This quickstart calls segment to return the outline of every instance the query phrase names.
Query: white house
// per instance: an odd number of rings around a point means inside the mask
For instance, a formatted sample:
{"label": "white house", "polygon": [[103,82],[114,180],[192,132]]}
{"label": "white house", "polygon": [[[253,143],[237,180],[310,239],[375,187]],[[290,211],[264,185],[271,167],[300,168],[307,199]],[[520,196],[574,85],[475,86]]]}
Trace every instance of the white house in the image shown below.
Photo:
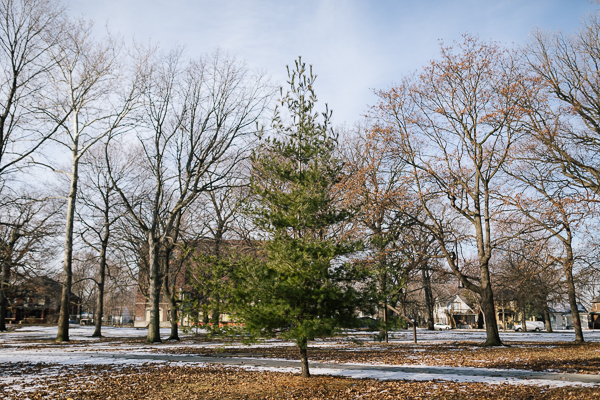
{"label": "white house", "polygon": [[[563,311],[556,311],[550,308],[550,317],[553,330],[558,330],[573,329],[573,320],[571,314],[571,310],[567,309]],[[589,315],[587,309],[583,305],[578,303],[578,309],[580,316],[581,326],[585,329],[588,325],[588,317]]]}
{"label": "white house", "polygon": [[464,297],[459,294],[457,294],[447,299],[439,301],[434,305],[434,321],[450,325],[455,328],[478,328],[478,318],[479,310],[468,302]]}

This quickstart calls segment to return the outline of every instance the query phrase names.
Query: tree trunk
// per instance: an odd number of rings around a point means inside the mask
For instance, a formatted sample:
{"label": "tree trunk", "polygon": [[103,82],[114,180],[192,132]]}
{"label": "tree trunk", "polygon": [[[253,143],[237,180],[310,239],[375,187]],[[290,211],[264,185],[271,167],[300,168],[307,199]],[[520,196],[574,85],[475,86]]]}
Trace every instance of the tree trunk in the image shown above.
{"label": "tree trunk", "polygon": [[170,300],[171,314],[171,320],[170,322],[171,326],[171,330],[170,335],[167,340],[177,341],[181,340],[180,339],[178,335],[178,312],[177,307],[171,296],[169,296]]}
{"label": "tree trunk", "polygon": [[569,302],[571,309],[571,316],[572,316],[576,339],[575,340],[576,343],[584,343],[584,340],[581,323],[576,297],[576,293],[575,288],[572,271],[573,261],[572,251],[569,249],[567,249],[567,260],[564,265],[564,270],[567,281],[568,296]]}
{"label": "tree trunk", "polygon": [[522,314],[522,330],[523,332],[527,332],[526,316],[525,311],[525,307],[523,307]]}
{"label": "tree trunk", "polygon": [[483,346],[502,346],[502,343],[500,339],[499,334],[494,303],[493,298],[493,292],[491,286],[488,285],[482,288],[482,304],[486,333],[486,340],[483,344]]}
{"label": "tree trunk", "polygon": [[208,328],[210,321],[208,308],[208,304],[203,307],[203,316],[202,321],[205,329],[209,329]]}
{"label": "tree trunk", "polygon": [[425,265],[422,270],[423,286],[424,286],[425,298],[427,313],[427,329],[433,332],[434,328],[434,321],[433,298],[433,294],[431,286],[431,277],[427,269],[427,265]]}
{"label": "tree trunk", "polygon": [[299,348],[301,363],[301,373],[303,378],[307,378],[310,377],[307,352],[307,338],[301,338],[297,343]]}
{"label": "tree trunk", "polygon": [[7,290],[10,277],[11,270],[10,265],[10,261],[7,257],[11,257],[9,253],[2,262],[2,269],[0,279],[0,331],[6,331],[6,316],[8,305],[8,301],[5,290]]}
{"label": "tree trunk", "polygon": [[149,288],[150,314],[150,321],[148,327],[148,331],[147,342],[152,343],[161,342],[160,333],[160,307],[161,283],[161,279],[159,267],[159,245],[154,237],[152,232],[148,232],[149,260],[150,275]]}
{"label": "tree trunk", "polygon": [[57,336],[56,341],[60,342],[69,341],[70,297],[72,284],[72,263],[73,241],[73,234],[75,210],[76,206],[78,177],[78,163],[79,159],[77,158],[78,146],[77,135],[73,145],[72,157],[72,163],[71,184],[69,193],[66,220],[65,251],[63,265],[63,269],[64,277],[61,300]]}
{"label": "tree trunk", "polygon": [[[171,291],[169,285],[169,277],[168,272],[166,269],[165,272],[163,284],[164,294],[168,300],[171,313],[170,323],[171,329],[170,335],[167,340],[179,341],[180,339],[178,335],[178,317],[177,302],[175,298],[176,293],[175,290]],[[169,261],[170,257],[168,257],[169,251],[165,260],[165,266]]]}
{"label": "tree trunk", "polygon": [[413,341],[416,345],[417,341],[417,323],[413,318],[412,322],[413,328]]}
{"label": "tree trunk", "polygon": [[380,271],[379,282],[379,289],[381,298],[378,312],[378,316],[380,324],[379,336],[379,340],[388,343],[388,328],[387,295],[387,273],[384,271]]}
{"label": "tree trunk", "polygon": [[543,306],[543,313],[545,322],[545,326],[546,330],[548,333],[552,333],[553,331],[551,322],[551,318],[549,308],[546,302],[545,302]]}
{"label": "tree trunk", "polygon": [[92,337],[102,337],[101,331],[103,314],[103,300],[105,285],[106,259],[106,252],[108,245],[108,234],[103,241],[100,255],[99,272],[98,290],[96,302],[96,306],[94,312],[94,317],[95,329]]}
{"label": "tree trunk", "polygon": [[213,332],[219,328],[220,318],[220,308],[219,301],[220,303],[220,298],[218,294],[216,294],[214,299],[215,303],[212,312],[212,316],[211,320]]}

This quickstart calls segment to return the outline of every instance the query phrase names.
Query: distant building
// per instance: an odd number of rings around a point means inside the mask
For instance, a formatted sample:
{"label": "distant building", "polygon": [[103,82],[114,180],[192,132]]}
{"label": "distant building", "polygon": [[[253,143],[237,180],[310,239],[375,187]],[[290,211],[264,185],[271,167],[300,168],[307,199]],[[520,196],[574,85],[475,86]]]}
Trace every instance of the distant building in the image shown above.
{"label": "distant building", "polygon": [[[8,302],[7,306],[6,323],[13,324],[33,323],[37,324],[44,323],[57,323],[61,305],[62,288],[62,284],[46,276],[27,277],[22,275],[17,275],[14,283],[7,292],[7,298]],[[76,319],[79,314],[79,310],[80,298],[71,292],[71,301],[69,313],[71,319]]]}
{"label": "distant building", "polygon": [[[196,254],[213,255],[220,254],[243,255],[254,254],[256,250],[249,241],[237,240],[223,240],[218,243],[213,240],[206,239],[197,242],[196,247]],[[141,267],[138,277],[138,288],[136,296],[134,326],[137,327],[148,327],[150,320],[150,303],[148,297],[148,280]],[[190,271],[183,265],[179,270],[175,277],[170,277],[175,283],[175,290],[178,302],[188,299],[196,294],[194,289],[190,284]],[[172,310],[171,310],[167,299],[161,289],[161,299],[159,303],[159,319],[161,327],[171,327],[170,323]],[[172,264],[181,262],[180,249],[176,247],[170,261]],[[178,325],[189,325],[188,320],[184,317],[179,319]],[[221,321],[227,321],[229,316],[221,314]],[[188,265],[187,261],[184,265]]]}
{"label": "distant building", "polygon": [[455,328],[463,329],[467,328],[483,328],[483,316],[481,311],[478,306],[459,293],[455,295],[437,302],[434,307],[434,319],[436,323],[441,323],[449,325]]}
{"label": "distant building", "polygon": [[600,329],[600,296],[598,296],[591,301],[591,310],[589,314],[588,315],[588,325],[589,329]]}
{"label": "distant building", "polygon": [[[557,310],[550,308],[550,318],[553,331],[554,330],[562,330],[573,329],[573,320],[570,308],[561,310]],[[580,316],[581,325],[584,329],[588,324],[588,311],[582,304],[578,303],[577,305]]]}

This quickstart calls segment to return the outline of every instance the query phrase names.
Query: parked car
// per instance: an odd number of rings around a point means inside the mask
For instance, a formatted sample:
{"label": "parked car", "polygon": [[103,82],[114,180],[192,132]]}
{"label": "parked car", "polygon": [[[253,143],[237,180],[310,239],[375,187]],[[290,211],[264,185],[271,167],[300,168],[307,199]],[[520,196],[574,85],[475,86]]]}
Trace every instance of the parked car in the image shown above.
{"label": "parked car", "polygon": [[[534,331],[538,332],[544,330],[545,330],[545,323],[542,321],[526,321],[526,326],[528,331]],[[522,324],[516,324],[518,325],[514,325],[514,330],[518,332],[522,331],[523,329]]]}
{"label": "parked car", "polygon": [[89,318],[82,318],[80,321],[80,325],[93,325],[93,320]]}
{"label": "parked car", "polygon": [[437,330],[441,331],[444,330],[449,330],[453,328],[449,325],[440,323],[435,323],[434,325],[434,329]]}

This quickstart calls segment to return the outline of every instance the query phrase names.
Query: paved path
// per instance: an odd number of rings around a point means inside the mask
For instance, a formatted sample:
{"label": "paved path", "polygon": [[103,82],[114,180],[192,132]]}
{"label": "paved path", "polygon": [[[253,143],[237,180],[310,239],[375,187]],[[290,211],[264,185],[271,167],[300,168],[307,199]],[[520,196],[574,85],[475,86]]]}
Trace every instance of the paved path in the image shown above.
{"label": "paved path", "polygon": [[[449,376],[489,378],[501,378],[524,380],[557,381],[600,385],[600,375],[541,372],[535,372],[524,370],[506,370],[466,367],[444,367],[410,366],[368,365],[345,364],[312,362],[308,364],[312,370],[325,369],[340,371],[344,370],[353,371],[374,371],[390,373],[399,373],[419,375],[433,375],[433,379],[445,379]],[[223,354],[219,356],[148,354],[131,354],[99,352],[95,353],[85,352],[86,356],[93,358],[114,358],[136,360],[203,363],[247,366],[254,367],[287,368],[300,368],[300,361],[251,358]]]}

